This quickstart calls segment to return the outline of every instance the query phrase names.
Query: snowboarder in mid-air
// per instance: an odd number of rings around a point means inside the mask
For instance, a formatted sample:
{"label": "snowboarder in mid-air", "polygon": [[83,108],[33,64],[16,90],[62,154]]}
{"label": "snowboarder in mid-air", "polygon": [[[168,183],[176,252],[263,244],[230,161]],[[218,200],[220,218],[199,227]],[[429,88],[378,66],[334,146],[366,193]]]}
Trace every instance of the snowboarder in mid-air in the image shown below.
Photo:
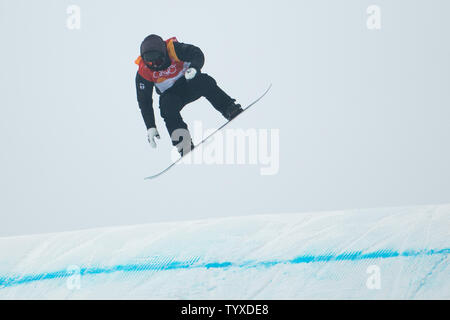
{"label": "snowboarder in mid-air", "polygon": [[213,77],[201,72],[205,60],[202,52],[197,46],[178,42],[176,38],[171,38],[165,41],[160,36],[152,34],[145,38],[140,47],[140,55],[135,62],[139,67],[136,77],[137,100],[147,129],[148,139],[152,147],[156,148],[155,138],[160,138],[155,122],[152,96],[154,87],[160,96],[159,101],[160,114],[164,120],[173,144],[178,150],[181,156],[191,151],[193,147],[192,139],[189,133],[187,125],[183,120],[180,113],[184,106],[202,97],[206,98],[227,120],[231,120],[243,111],[240,105],[235,103],[236,100],[227,95],[217,84]]}

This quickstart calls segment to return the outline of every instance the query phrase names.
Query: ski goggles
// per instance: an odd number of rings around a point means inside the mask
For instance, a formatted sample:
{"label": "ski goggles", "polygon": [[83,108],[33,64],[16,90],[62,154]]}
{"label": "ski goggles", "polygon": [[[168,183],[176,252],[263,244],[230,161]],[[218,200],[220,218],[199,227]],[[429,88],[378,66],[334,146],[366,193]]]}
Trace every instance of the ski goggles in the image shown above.
{"label": "ski goggles", "polygon": [[161,52],[157,51],[148,51],[143,54],[142,57],[144,61],[145,62],[153,66],[159,66],[163,64],[164,60],[164,56]]}

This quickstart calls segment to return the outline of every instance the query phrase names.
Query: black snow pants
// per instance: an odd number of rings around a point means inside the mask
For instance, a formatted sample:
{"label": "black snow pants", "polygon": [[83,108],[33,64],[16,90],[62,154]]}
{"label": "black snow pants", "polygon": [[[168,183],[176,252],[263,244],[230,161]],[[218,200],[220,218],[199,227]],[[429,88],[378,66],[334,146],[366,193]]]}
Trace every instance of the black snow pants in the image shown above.
{"label": "black snow pants", "polygon": [[220,88],[212,77],[205,73],[199,72],[194,79],[187,81],[184,77],[177,81],[175,85],[161,94],[159,102],[160,104],[160,113],[165,122],[168,131],[174,146],[180,143],[183,139],[172,134],[178,129],[184,129],[189,134],[187,124],[183,120],[180,113],[184,106],[204,96],[211,104],[214,108],[223,114],[228,106],[234,103],[236,99],[233,99],[229,96]]}

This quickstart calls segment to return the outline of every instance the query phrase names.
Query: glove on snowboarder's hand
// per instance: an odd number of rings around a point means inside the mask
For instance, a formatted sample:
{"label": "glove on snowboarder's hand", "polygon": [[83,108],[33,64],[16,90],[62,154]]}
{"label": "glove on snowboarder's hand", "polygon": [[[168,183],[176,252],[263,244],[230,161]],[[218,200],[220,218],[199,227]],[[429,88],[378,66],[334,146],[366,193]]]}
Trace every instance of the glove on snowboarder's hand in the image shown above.
{"label": "glove on snowboarder's hand", "polygon": [[194,68],[190,68],[188,69],[187,69],[185,73],[185,77],[187,80],[191,80],[192,79],[196,76],[197,72],[198,71]]}
{"label": "glove on snowboarder's hand", "polygon": [[155,128],[149,128],[147,132],[148,140],[152,148],[156,148],[156,146],[155,137],[159,139],[160,139],[160,136],[157,129]]}

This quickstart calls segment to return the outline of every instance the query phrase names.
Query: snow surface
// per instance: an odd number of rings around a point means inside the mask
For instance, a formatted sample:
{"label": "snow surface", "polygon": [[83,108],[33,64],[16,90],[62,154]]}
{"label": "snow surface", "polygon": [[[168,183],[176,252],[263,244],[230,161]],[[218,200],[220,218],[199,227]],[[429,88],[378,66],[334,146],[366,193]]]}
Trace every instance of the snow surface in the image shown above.
{"label": "snow surface", "polygon": [[50,234],[4,238],[0,238],[0,299],[84,299],[110,298],[115,299],[317,299],[381,299],[450,299],[450,205],[429,206],[252,216],[109,228]]}

